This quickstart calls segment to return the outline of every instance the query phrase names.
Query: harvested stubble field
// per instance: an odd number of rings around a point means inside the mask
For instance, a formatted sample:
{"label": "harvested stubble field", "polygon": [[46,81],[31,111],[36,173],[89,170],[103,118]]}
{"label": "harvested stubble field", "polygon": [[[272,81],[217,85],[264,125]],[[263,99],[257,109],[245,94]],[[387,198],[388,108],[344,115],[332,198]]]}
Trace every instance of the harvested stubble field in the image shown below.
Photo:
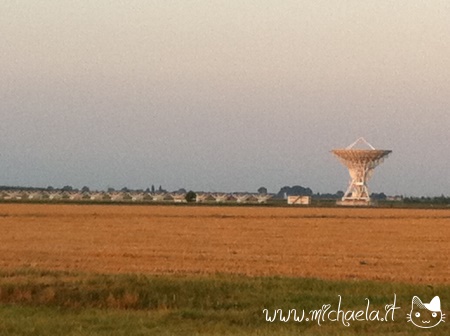
{"label": "harvested stubble field", "polygon": [[23,267],[103,273],[194,274],[229,273],[251,275],[275,275],[332,279],[363,279],[430,284],[450,284],[450,210],[359,209],[341,208],[295,208],[239,207],[69,205],[29,204],[1,204],[0,209],[0,268],[15,269]]}

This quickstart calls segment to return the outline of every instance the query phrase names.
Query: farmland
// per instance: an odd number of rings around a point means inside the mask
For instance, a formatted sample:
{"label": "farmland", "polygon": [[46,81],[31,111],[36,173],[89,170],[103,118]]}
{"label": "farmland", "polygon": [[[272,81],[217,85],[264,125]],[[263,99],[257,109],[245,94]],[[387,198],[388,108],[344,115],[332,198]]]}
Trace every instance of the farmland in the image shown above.
{"label": "farmland", "polygon": [[361,279],[424,283],[450,283],[450,243],[450,212],[445,210],[356,209],[296,208],[206,207],[37,205],[4,204],[0,206],[0,268],[7,269],[26,267],[55,270],[73,270],[104,273],[135,273],[166,274],[179,273],[198,274],[231,273],[255,276],[273,275],[333,279]]}
{"label": "farmland", "polygon": [[[341,335],[343,330],[349,335],[398,335],[431,334],[413,327],[405,318],[413,294],[430,300],[434,295],[440,295],[446,313],[450,297],[450,272],[449,263],[450,214],[448,210],[239,207],[12,204],[0,204],[0,335],[52,335],[57,334],[92,335],[285,335]],[[393,293],[397,294],[401,309],[394,324],[359,323],[345,329],[338,325],[327,324],[323,326],[280,322],[271,324],[263,320],[262,309],[306,307],[312,309],[323,303],[336,303],[337,295],[342,295],[348,308],[359,309],[364,306],[364,298],[369,297],[378,308],[392,301]],[[448,335],[448,322],[433,330],[433,335]]]}

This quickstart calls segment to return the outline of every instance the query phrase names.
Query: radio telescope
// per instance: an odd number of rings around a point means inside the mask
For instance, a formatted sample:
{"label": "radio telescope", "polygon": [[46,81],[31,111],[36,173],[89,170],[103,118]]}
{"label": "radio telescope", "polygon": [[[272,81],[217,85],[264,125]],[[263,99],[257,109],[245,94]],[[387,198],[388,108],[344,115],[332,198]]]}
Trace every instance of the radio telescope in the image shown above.
{"label": "radio telescope", "polygon": [[[392,151],[390,150],[380,150],[376,149],[363,138],[359,138],[359,139],[346,148],[344,149],[335,149],[331,152],[348,168],[350,176],[350,181],[349,186],[342,199],[342,201],[337,204],[344,205],[370,205],[370,196],[367,183],[373,174],[375,168],[383,162]],[[369,147],[369,149],[358,149],[354,147],[361,143],[362,143]]]}

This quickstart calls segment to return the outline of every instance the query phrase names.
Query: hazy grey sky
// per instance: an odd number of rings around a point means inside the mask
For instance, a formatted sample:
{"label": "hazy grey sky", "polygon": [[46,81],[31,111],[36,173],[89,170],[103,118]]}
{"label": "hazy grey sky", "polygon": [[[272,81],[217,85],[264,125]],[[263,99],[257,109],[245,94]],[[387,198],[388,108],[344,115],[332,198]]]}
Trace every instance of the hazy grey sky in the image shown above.
{"label": "hazy grey sky", "polygon": [[376,171],[370,185],[372,191],[410,195],[450,195],[450,2],[446,0],[309,1],[291,0],[116,1],[112,0],[1,0],[0,5],[0,184],[41,186],[86,185],[95,188],[117,187],[144,188],[154,184],[172,190],[179,187],[212,191],[255,190],[264,184],[272,193],[285,185],[301,184],[319,192],[333,192],[347,188],[348,173],[329,152],[333,147],[345,147],[362,135],[377,148],[392,149],[394,154]]}

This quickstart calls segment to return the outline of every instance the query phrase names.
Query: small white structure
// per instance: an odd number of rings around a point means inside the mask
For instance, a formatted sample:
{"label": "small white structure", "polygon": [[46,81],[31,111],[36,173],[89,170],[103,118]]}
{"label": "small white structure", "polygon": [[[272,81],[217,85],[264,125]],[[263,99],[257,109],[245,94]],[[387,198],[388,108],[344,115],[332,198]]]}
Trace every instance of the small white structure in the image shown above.
{"label": "small white structure", "polygon": [[52,192],[50,193],[49,194],[49,200],[61,200],[62,198],[62,193],[60,192]]}
{"label": "small white structure", "polygon": [[311,196],[298,196],[294,195],[296,196],[288,196],[287,201],[288,204],[291,205],[307,205],[311,204]]}
{"label": "small white structure", "polygon": [[87,196],[84,198],[88,199],[92,198],[90,194],[83,194],[82,192],[78,192],[72,193],[74,192],[70,193],[69,194],[69,200],[78,201],[82,200],[84,195],[85,196]]}
{"label": "small white structure", "polygon": [[403,196],[397,195],[393,196],[387,196],[386,200],[389,201],[399,202],[403,201]]}
{"label": "small white structure", "polygon": [[196,202],[198,203],[202,203],[207,201],[210,196],[210,194],[208,193],[196,193]]}
{"label": "small white structure", "polygon": [[167,195],[166,193],[151,193],[150,196],[151,196],[153,201],[156,202],[163,202],[165,199]]}
{"label": "small white structure", "polygon": [[93,192],[95,193],[91,193],[90,198],[90,200],[96,201],[100,201],[104,200],[105,196],[106,195],[102,192]]}
{"label": "small white structure", "polygon": [[218,203],[224,203],[228,200],[229,196],[228,194],[224,193],[218,193],[214,194],[211,194],[211,195],[215,200]]}
{"label": "small white structure", "polygon": [[237,203],[247,203],[252,196],[253,195],[247,194],[235,194],[232,196],[236,199]]}
{"label": "small white structure", "polygon": [[259,204],[263,204],[268,203],[266,202],[274,196],[270,194],[256,194],[258,195],[254,195],[254,196]]}
{"label": "small white structure", "polygon": [[117,202],[124,201],[126,199],[127,193],[123,192],[113,192],[115,193],[110,193],[110,197],[111,201]]}
{"label": "small white structure", "polygon": [[142,202],[144,201],[145,193],[139,193],[133,192],[135,193],[130,193],[131,201],[136,202]]}
{"label": "small white structure", "polygon": [[28,195],[28,199],[33,200],[41,200],[42,198],[42,193],[40,192],[33,192]]}
{"label": "small white structure", "polygon": [[172,193],[170,195],[175,203],[187,203],[186,196],[186,194],[184,193]]}
{"label": "small white structure", "polygon": [[9,191],[5,197],[5,199],[14,200],[21,200],[22,198],[23,193],[20,191],[11,191],[10,193]]}

